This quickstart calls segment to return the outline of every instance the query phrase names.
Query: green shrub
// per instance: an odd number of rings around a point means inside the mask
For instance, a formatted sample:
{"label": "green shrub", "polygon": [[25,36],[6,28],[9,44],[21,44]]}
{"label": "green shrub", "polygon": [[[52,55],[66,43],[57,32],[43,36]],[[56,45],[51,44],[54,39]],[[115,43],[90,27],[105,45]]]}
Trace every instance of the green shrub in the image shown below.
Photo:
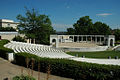
{"label": "green shrub", "polygon": [[15,36],[13,39],[13,41],[25,42],[26,42],[25,39],[19,36]]}
{"label": "green shrub", "polygon": [[9,42],[8,40],[1,40],[0,43],[0,57],[7,59],[7,53],[10,53],[14,51],[11,49],[6,48],[3,46]]}
{"label": "green shrub", "polygon": [[5,40],[0,40],[0,46],[2,46],[8,43],[10,41],[8,40],[7,40],[3,39]]}
{"label": "green shrub", "polygon": [[0,27],[0,31],[15,31],[17,30],[12,27]]}
{"label": "green shrub", "polygon": [[29,64],[31,64],[31,58],[34,58],[35,60],[34,66],[34,70],[37,70],[38,68],[38,62],[40,62],[40,71],[45,72],[46,72],[47,69],[46,69],[49,64],[51,67],[51,74],[65,77],[72,78],[76,80],[119,80],[120,78],[120,66],[106,65],[95,64],[91,63],[79,62],[70,60],[62,59],[53,59],[45,58],[41,58],[35,55],[26,53],[19,53],[15,54],[15,56],[16,64],[24,66],[26,66],[25,59],[27,56],[30,60]]}
{"label": "green shrub", "polygon": [[20,75],[22,76],[17,76],[13,77],[13,79],[11,80],[36,80],[36,79],[30,76],[26,76]]}

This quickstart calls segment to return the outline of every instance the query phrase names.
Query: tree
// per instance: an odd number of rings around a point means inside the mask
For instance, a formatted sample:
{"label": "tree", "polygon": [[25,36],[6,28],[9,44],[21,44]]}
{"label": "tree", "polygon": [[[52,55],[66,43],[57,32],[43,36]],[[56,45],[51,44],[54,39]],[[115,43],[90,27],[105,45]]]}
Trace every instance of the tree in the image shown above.
{"label": "tree", "polygon": [[89,18],[89,16],[83,16],[85,17],[81,17],[77,22],[73,24],[73,28],[68,28],[67,30],[67,34],[73,34],[82,35],[93,34],[91,32],[93,31],[89,31],[89,29],[93,30],[93,26],[92,19]]}
{"label": "tree", "polygon": [[44,15],[41,15],[37,13],[39,12],[35,11],[35,9],[30,10],[26,9],[26,11],[25,16],[23,16],[19,14],[17,17],[18,21],[19,19],[20,24],[18,25],[18,29],[20,33],[24,33],[27,37],[27,38],[36,39],[37,44],[38,43],[47,44],[49,43],[49,38],[50,34],[56,33],[55,32],[55,31],[51,25],[51,21],[48,16]]}
{"label": "tree", "polygon": [[111,33],[111,28],[106,24],[101,22],[97,22],[94,24],[95,34],[100,35],[110,35]]}
{"label": "tree", "polygon": [[120,41],[120,29],[113,29],[113,33],[115,36],[116,41]]}
{"label": "tree", "polygon": [[90,30],[87,30],[93,26],[92,19],[89,18],[89,16],[83,16],[85,17],[81,17],[73,26],[75,30],[75,34],[82,35],[90,34],[87,32]]}
{"label": "tree", "polygon": [[76,21],[78,22],[74,23],[73,28],[68,28],[67,30],[67,34],[83,35],[107,35],[111,34],[111,28],[107,25],[106,24],[101,22],[97,22],[94,24],[93,25],[92,19],[89,18],[89,16],[85,16],[83,17],[82,17],[78,20]]}
{"label": "tree", "polygon": [[15,31],[17,30],[12,27],[0,27],[0,31]]}
{"label": "tree", "polygon": [[12,40],[14,41],[25,42],[26,42],[24,38],[18,35],[19,36],[15,36]]}
{"label": "tree", "polygon": [[67,34],[72,35],[76,34],[75,33],[75,30],[72,28],[67,28]]}

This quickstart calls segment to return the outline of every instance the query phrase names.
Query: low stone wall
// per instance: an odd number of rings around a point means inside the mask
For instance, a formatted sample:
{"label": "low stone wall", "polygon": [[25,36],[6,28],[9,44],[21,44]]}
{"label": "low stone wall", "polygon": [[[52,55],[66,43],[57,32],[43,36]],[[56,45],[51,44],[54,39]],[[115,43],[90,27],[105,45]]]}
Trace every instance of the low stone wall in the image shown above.
{"label": "low stone wall", "polygon": [[113,46],[112,50],[116,50],[120,51],[120,45],[118,45],[114,47]]}

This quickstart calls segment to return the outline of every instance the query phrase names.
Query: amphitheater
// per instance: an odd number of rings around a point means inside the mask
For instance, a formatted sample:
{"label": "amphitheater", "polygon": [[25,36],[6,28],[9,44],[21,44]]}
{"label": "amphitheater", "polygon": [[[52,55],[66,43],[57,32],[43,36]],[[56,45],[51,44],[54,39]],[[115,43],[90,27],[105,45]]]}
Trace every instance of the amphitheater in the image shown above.
{"label": "amphitheater", "polygon": [[59,50],[50,46],[38,44],[34,44],[28,43],[19,42],[11,41],[11,42],[3,46],[14,50],[15,53],[24,52],[25,52],[36,55],[40,57],[52,58],[65,59],[79,61],[91,63],[103,64],[110,65],[120,65],[120,59],[114,60],[116,59],[97,59],[87,58],[83,58],[72,56],[67,54],[61,50]]}

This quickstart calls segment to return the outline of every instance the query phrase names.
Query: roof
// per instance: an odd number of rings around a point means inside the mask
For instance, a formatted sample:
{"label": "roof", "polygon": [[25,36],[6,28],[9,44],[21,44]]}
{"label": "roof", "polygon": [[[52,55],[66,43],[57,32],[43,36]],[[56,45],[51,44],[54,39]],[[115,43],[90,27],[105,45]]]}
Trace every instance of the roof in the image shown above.
{"label": "roof", "polygon": [[16,35],[20,33],[17,32],[0,32],[0,35],[14,35],[12,34]]}

